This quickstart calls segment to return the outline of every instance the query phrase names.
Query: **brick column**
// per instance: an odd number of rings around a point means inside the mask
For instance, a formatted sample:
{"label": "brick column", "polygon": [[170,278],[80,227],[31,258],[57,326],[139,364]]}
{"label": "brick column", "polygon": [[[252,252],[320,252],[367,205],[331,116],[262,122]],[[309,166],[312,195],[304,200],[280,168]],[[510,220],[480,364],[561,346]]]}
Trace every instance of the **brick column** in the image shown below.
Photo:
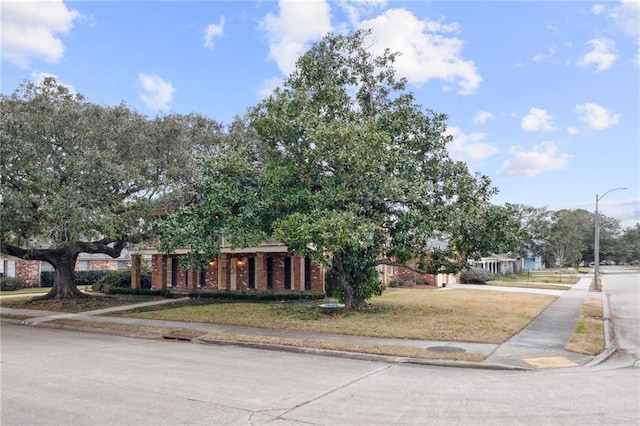
{"label": "brick column", "polygon": [[267,292],[267,279],[266,258],[264,252],[257,252],[255,258],[255,286],[257,292]]}
{"label": "brick column", "polygon": [[193,267],[189,267],[187,271],[187,281],[186,286],[189,293],[193,293],[197,291],[198,289],[198,282],[199,274],[197,270]]}
{"label": "brick column", "polygon": [[218,258],[218,289],[221,291],[229,291],[229,271],[230,257],[228,253],[221,253]]}
{"label": "brick column", "polygon": [[155,254],[152,258],[152,288],[157,289],[166,290],[167,286],[167,256],[163,254]]}
{"label": "brick column", "polygon": [[141,256],[137,254],[131,254],[131,287],[134,289],[140,288],[140,276]]}

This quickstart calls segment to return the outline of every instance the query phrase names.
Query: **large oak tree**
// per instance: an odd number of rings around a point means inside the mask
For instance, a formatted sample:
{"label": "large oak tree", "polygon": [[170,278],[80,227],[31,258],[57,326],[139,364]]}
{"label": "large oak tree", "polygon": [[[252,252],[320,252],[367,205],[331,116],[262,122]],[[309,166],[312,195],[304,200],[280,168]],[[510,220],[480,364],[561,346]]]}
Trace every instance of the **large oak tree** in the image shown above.
{"label": "large oak tree", "polygon": [[[453,252],[476,256],[497,247],[501,224],[509,222],[507,212],[488,203],[495,191],[487,177],[471,175],[465,164],[451,159],[447,152],[446,116],[422,108],[407,89],[405,80],[396,77],[393,66],[396,55],[388,51],[375,57],[367,47],[369,32],[360,31],[347,36],[329,34],[298,60],[296,69],[272,95],[250,110],[248,115],[260,144],[242,148],[232,147],[209,160],[203,176],[192,189],[190,205],[163,221],[161,247],[168,251],[181,247],[191,248],[189,262],[195,264],[214,257],[219,253],[219,238],[225,236],[235,247],[247,247],[271,237],[283,242],[290,250],[329,264],[340,295],[349,309],[362,309],[366,299],[383,291],[375,266],[382,264],[402,264],[411,258],[422,258],[424,269],[458,268],[465,263],[464,257],[451,263]],[[436,235],[446,235],[451,242],[446,256],[424,256]]]}
{"label": "large oak tree", "polygon": [[116,258],[128,244],[148,238],[154,212],[172,202],[179,202],[180,189],[194,179],[197,153],[209,152],[217,142],[221,125],[198,115],[168,115],[149,118],[130,109],[124,104],[113,107],[100,106],[89,102],[52,78],[47,78],[41,83],[23,82],[13,94],[0,97],[1,172],[0,177],[0,249],[3,253],[23,259],[49,262],[55,269],[54,285],[45,298],[70,298],[83,296],[76,287],[74,272],[77,256],[81,253],[103,253]]}

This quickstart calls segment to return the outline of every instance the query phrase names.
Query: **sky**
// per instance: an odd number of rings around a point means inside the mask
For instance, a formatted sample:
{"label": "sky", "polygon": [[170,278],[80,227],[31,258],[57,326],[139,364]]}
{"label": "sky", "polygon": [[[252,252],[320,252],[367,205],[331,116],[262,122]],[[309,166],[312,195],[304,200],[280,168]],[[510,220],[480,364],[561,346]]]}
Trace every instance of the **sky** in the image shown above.
{"label": "sky", "polygon": [[49,74],[93,102],[108,106],[123,103],[146,115],[201,113],[226,125],[270,94],[295,68],[296,59],[329,32],[344,34],[363,27],[373,30],[371,50],[374,54],[387,48],[402,54],[396,63],[397,76],[405,77],[422,108],[448,115],[448,132],[454,137],[448,147],[451,157],[468,163],[470,170],[489,176],[500,192],[492,200],[495,204],[516,203],[555,210],[581,208],[594,212],[597,198],[600,213],[620,219],[623,229],[640,223],[640,0],[616,2],[428,1],[341,0],[245,1],[56,1],[2,0],[1,5],[1,93],[10,95],[23,80],[38,81]]}

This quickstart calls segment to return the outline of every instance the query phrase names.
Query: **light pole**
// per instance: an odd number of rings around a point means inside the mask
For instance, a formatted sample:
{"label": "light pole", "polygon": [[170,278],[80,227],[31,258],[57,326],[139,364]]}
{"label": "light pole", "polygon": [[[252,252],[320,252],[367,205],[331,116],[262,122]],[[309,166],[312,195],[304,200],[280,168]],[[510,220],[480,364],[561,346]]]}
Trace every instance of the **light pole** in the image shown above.
{"label": "light pole", "polygon": [[620,187],[609,190],[599,197],[597,193],[596,195],[595,218],[595,222],[594,261],[595,290],[599,289],[598,279],[599,277],[599,265],[600,261],[599,256],[599,233],[600,229],[599,227],[599,223],[598,202],[606,195],[611,192],[618,190],[626,190],[626,187]]}

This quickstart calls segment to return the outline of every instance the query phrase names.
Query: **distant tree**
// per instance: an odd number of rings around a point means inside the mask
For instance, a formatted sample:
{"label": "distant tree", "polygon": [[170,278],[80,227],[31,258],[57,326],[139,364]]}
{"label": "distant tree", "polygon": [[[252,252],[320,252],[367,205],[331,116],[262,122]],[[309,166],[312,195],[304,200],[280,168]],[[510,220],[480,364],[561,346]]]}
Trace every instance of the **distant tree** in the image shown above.
{"label": "distant tree", "polygon": [[208,152],[218,139],[219,124],[198,115],[169,115],[150,119],[131,110],[123,104],[110,108],[93,104],[49,77],[39,85],[24,81],[12,95],[0,97],[0,133],[2,140],[0,147],[0,219],[0,252],[23,259],[49,262],[55,268],[55,280],[51,291],[43,298],[73,298],[84,296],[76,287],[74,272],[77,257],[81,253],[101,253],[118,257],[126,244],[144,240],[149,234],[154,211],[181,203],[179,189],[194,179],[197,170],[195,156],[199,152]]}
{"label": "distant tree", "polygon": [[[430,259],[425,254],[431,237],[440,232],[450,236],[453,249],[464,249],[466,254],[476,254],[493,248],[500,238],[490,236],[500,232],[500,221],[494,229],[481,220],[506,220],[505,212],[488,204],[494,192],[487,177],[470,175],[465,164],[454,161],[447,155],[446,116],[421,109],[405,86],[405,80],[395,78],[393,65],[396,55],[387,51],[380,56],[373,56],[367,48],[367,32],[360,31],[348,36],[327,36],[299,59],[296,71],[273,94],[250,111],[251,124],[261,142],[258,153],[251,148],[231,148],[207,161],[204,174],[193,187],[191,204],[161,223],[161,247],[164,251],[186,246],[191,251],[186,261],[196,264],[219,254],[219,237],[226,237],[236,248],[252,245],[271,237],[283,242],[293,251],[330,265],[340,295],[349,309],[362,309],[368,298],[383,291],[375,267],[380,264],[401,264],[419,256],[427,270]],[[440,267],[458,269],[460,262],[442,262],[443,256],[436,256]],[[483,231],[485,237],[476,237],[472,229]]]}
{"label": "distant tree", "polygon": [[545,207],[539,208],[522,204],[507,204],[513,211],[521,225],[522,233],[521,246],[516,248],[515,252],[521,256],[544,256],[545,243],[548,239],[550,233],[552,212]]}
{"label": "distant tree", "polygon": [[622,260],[627,263],[640,262],[640,224],[636,224],[634,227],[626,228],[618,239],[616,246],[617,258]]}
{"label": "distant tree", "polygon": [[547,240],[545,254],[545,261],[549,264],[555,265],[560,262],[562,266],[576,265],[582,260],[589,260],[589,254],[593,251],[594,229],[594,223],[593,214],[583,209],[577,209],[575,210],[561,210],[553,212],[552,217],[552,222]]}

